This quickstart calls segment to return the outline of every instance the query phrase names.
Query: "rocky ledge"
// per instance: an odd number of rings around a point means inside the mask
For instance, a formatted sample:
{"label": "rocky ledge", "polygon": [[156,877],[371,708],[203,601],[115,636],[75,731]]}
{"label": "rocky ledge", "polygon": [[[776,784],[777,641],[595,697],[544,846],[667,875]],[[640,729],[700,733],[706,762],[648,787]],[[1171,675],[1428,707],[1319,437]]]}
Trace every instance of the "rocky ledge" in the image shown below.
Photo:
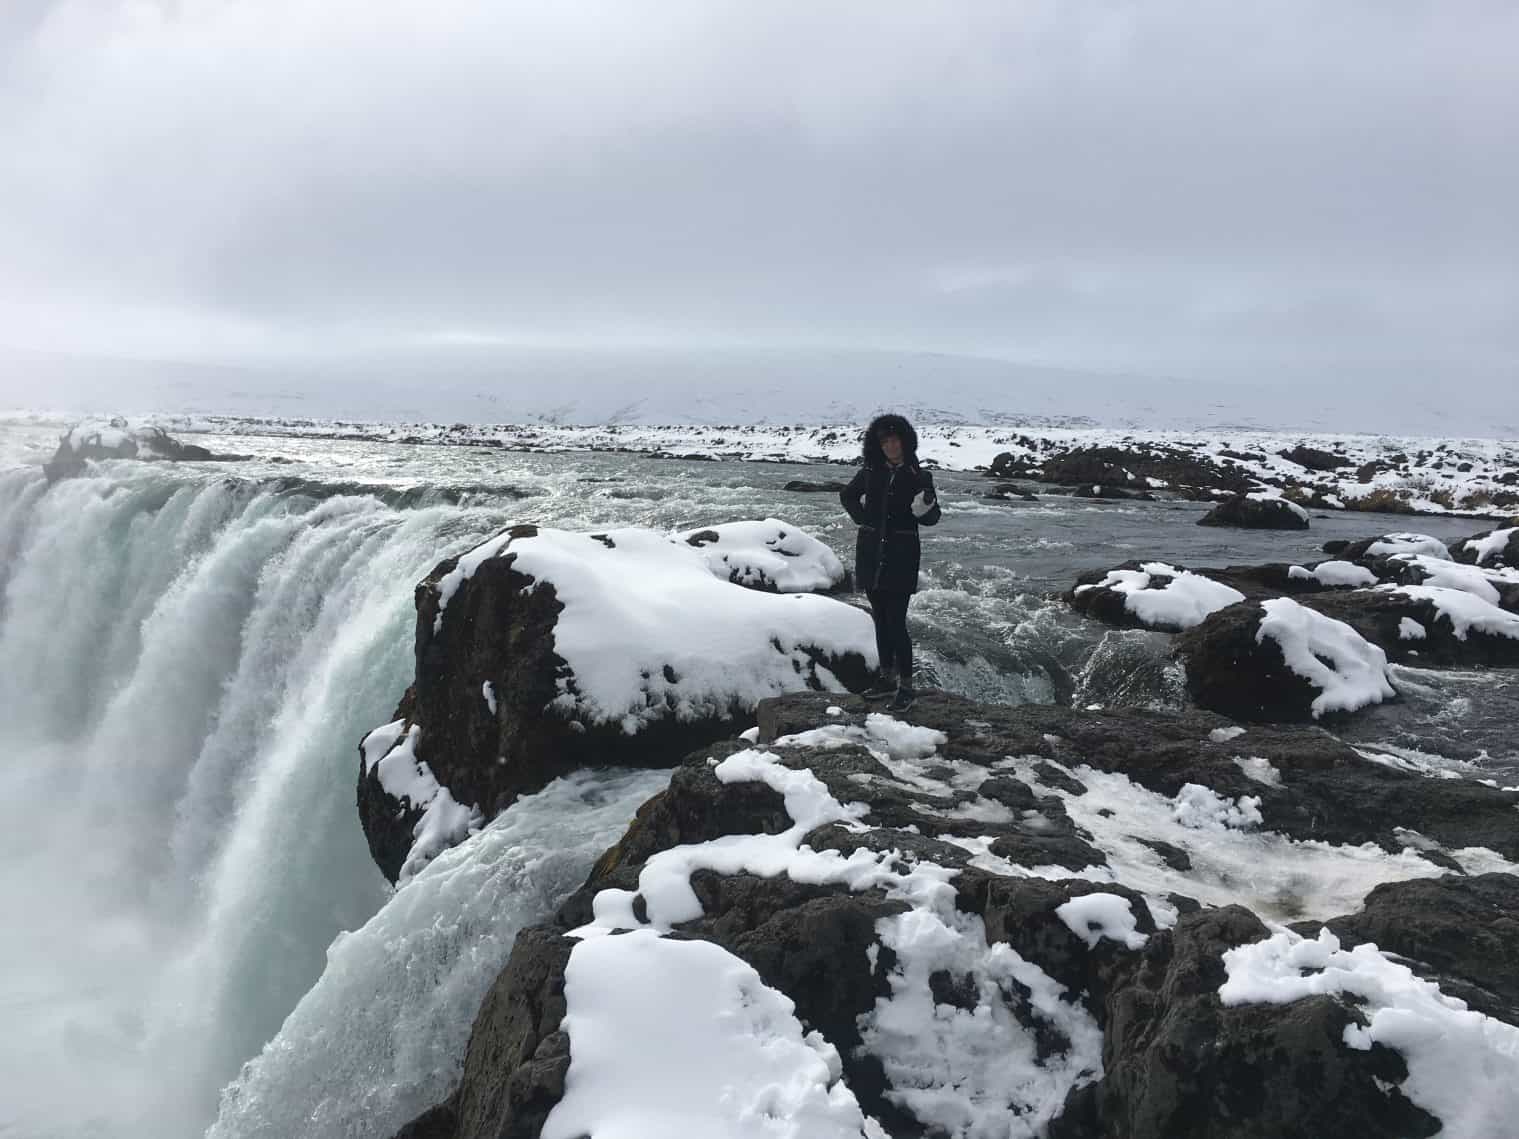
{"label": "rocky ledge", "polygon": [[1186,668],[1189,693],[1200,707],[1255,721],[1301,721],[1351,713],[1397,695],[1390,662],[1432,667],[1519,667],[1519,542],[1519,527],[1484,532],[1450,547],[1427,535],[1399,532],[1352,543],[1331,543],[1333,558],[1308,565],[1277,564],[1191,569],[1166,562],[1128,562],[1110,570],[1085,572],[1065,598],[1075,609],[1109,624],[1181,633],[1174,648]]}
{"label": "rocky ledge", "polygon": [[573,533],[527,525],[514,527],[460,557],[446,559],[416,588],[415,677],[391,719],[362,741],[358,786],[359,814],[372,855],[391,882],[405,879],[526,793],[584,766],[665,767],[689,750],[753,725],[756,705],[767,696],[812,689],[842,693],[863,688],[876,659],[869,615],[843,602],[814,594],[843,584],[846,572],[829,547],[784,522],[772,519],[720,525],[673,535],[633,528],[597,533]]}
{"label": "rocky ledge", "polygon": [[455,1092],[400,1133],[410,1139],[563,1139],[604,1134],[859,1136],[1047,1136],[1064,1139],[1314,1135],[1482,1137],[1504,1134],[1519,1106],[1519,984],[1508,964],[1519,949],[1517,792],[1391,770],[1313,727],[1242,728],[1213,715],[994,707],[931,693],[903,720],[874,713],[858,699],[805,693],[761,702],[754,731],[693,751],[551,922],[524,931],[478,1013]]}

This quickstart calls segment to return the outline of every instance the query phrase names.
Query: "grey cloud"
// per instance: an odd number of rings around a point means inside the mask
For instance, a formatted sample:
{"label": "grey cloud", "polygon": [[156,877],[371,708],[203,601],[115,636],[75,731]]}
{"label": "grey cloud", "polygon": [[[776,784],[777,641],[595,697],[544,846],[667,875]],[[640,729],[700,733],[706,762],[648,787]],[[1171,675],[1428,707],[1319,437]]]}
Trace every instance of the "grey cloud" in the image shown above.
{"label": "grey cloud", "polygon": [[273,353],[365,351],[459,334],[538,344],[789,344],[935,351],[1238,382],[1434,374],[1481,385],[1513,406],[1519,351],[1519,154],[1510,132],[1519,104],[1519,8],[1477,1],[1240,5],[1070,3],[908,5],[692,2],[531,5],[192,0],[153,6],[27,2],[7,18],[7,77],[0,86],[0,345],[236,360]]}

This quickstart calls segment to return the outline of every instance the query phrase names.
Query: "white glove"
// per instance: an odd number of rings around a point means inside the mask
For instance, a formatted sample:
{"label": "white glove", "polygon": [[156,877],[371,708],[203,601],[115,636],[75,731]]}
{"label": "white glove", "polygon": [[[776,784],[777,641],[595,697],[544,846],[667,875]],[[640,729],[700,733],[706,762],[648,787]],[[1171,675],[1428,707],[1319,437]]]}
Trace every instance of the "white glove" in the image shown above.
{"label": "white glove", "polygon": [[925,489],[918,493],[911,503],[911,509],[915,517],[921,518],[929,512],[934,507],[934,498],[931,492]]}

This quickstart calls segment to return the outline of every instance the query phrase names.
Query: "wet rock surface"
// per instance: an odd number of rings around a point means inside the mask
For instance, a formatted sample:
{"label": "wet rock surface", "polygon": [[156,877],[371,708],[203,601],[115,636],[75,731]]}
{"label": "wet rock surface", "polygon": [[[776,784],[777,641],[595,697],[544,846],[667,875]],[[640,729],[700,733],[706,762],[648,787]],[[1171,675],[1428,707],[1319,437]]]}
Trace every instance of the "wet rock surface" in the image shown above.
{"label": "wet rock surface", "polygon": [[[1196,891],[1218,898],[1204,851],[1150,841],[1179,888],[1166,895],[1126,884],[1127,857],[1098,820],[1141,833],[1140,815],[1082,806],[1120,775],[1143,795],[1178,796],[1197,784],[1226,800],[1256,796],[1265,837],[1401,851],[1413,819],[1429,852],[1483,845],[1519,858],[1513,818],[1519,796],[1466,781],[1423,778],[1376,764],[1317,727],[1238,728],[1208,713],[1084,712],[1047,706],[1003,707],[928,691],[906,720],[941,734],[931,748],[903,747],[901,731],[859,699],[796,694],[760,704],[756,747],[788,770],[810,772],[837,801],[862,804],[856,824],[828,823],[803,836],[808,848],[905,868],[935,865],[951,873],[953,910],[1052,984],[1100,1033],[1101,1062],[1071,1081],[1047,1122],[1047,1134],[1064,1139],[1355,1134],[1378,1137],[1433,1135],[1440,1121],[1400,1092],[1408,1067],[1396,1049],[1346,1047],[1345,1029],[1366,1019],[1352,1001],[1325,995],[1283,1004],[1223,1003],[1224,952],[1268,937],[1262,918],[1239,904],[1198,904],[1181,889],[1192,874]],[[595,918],[594,900],[602,889],[638,890],[655,855],[731,836],[780,835],[793,823],[784,798],[763,782],[719,779],[716,766],[752,745],[729,739],[692,752],[550,923],[524,931],[476,1019],[459,1090],[401,1134],[416,1139],[536,1136],[565,1089],[576,1046],[564,1029],[566,969],[577,941],[566,934]],[[697,868],[689,877],[702,914],[666,934],[718,944],[791,999],[800,1022],[838,1048],[844,1083],[892,1137],[941,1134],[892,1080],[893,1063],[865,1027],[873,1010],[900,996],[901,965],[880,932],[916,904],[889,889]],[[1466,878],[1455,872],[1372,889],[1364,911],[1327,920],[1347,943],[1392,936],[1429,970],[1480,995],[1495,1015],[1512,1016],[1515,994],[1506,966],[1516,931],[1493,919],[1512,912],[1517,879],[1503,873]],[[1033,1069],[1058,1070],[1078,1044],[1020,983],[996,992],[949,968],[923,981],[942,1015],[1006,1016],[1027,1041]],[[1132,935],[1092,936],[1060,910],[1095,894],[1133,915]],[[1472,921],[1485,921],[1489,937],[1463,938]]]}

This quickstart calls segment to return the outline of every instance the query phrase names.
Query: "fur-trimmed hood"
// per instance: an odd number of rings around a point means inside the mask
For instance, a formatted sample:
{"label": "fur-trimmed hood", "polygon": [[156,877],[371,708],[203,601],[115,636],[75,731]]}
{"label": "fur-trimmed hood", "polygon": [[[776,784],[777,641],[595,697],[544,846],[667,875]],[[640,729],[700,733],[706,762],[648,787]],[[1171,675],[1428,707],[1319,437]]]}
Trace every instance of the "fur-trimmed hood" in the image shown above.
{"label": "fur-trimmed hood", "polygon": [[904,465],[917,467],[917,434],[908,420],[899,414],[889,413],[875,417],[864,433],[862,441],[862,463],[868,467],[885,466],[886,460],[878,440],[882,434],[895,434],[902,440]]}

